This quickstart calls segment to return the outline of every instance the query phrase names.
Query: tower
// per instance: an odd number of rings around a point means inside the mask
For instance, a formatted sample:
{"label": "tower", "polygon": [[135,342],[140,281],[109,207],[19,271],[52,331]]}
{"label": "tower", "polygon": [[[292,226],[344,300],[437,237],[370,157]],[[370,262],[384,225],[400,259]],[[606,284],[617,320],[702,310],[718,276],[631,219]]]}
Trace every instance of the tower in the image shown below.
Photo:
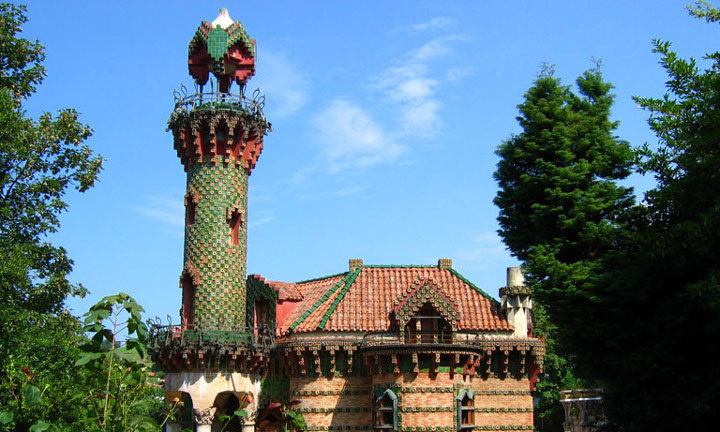
{"label": "tower", "polygon": [[[193,77],[197,92],[188,96],[176,96],[176,107],[170,119],[168,129],[173,132],[174,146],[186,172],[184,264],[179,281],[183,291],[181,313],[183,325],[219,329],[234,329],[246,326],[246,242],[248,178],[262,150],[264,136],[271,127],[262,114],[262,97],[256,92],[252,101],[244,97],[245,85],[255,71],[255,41],[249,38],[240,21],[233,22],[225,8],[215,21],[201,23],[189,45],[189,73]],[[238,93],[230,93],[233,83],[237,84]],[[211,92],[202,92],[209,81]]]}
{"label": "tower", "polygon": [[[190,41],[188,53],[189,72],[194,81],[195,93],[189,94],[184,86],[175,95],[175,108],[168,122],[168,130],[172,132],[175,148],[186,173],[184,254],[180,280],[182,291],[181,321],[179,325],[153,326],[150,350],[154,360],[166,373],[165,385],[168,404],[175,413],[174,420],[168,423],[168,431],[187,429],[208,432],[222,429],[228,431],[252,431],[261,378],[265,371],[272,342],[272,333],[253,328],[253,317],[247,318],[246,256],[248,179],[262,150],[264,137],[272,128],[263,115],[264,98],[257,89],[250,98],[245,96],[245,85],[254,73],[256,46],[240,22],[231,19],[226,9],[221,9],[218,17],[212,22],[203,21]],[[248,415],[232,418],[229,424],[221,423],[220,416],[231,415],[242,408]]]}

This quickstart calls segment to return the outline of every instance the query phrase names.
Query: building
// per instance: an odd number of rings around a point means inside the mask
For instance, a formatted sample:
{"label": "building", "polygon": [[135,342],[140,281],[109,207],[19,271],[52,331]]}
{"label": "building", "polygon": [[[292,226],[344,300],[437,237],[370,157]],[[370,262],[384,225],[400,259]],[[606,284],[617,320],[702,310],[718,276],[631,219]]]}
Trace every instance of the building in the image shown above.
{"label": "building", "polygon": [[[256,46],[239,21],[233,21],[224,9],[215,21],[202,23],[190,42],[188,64],[197,92],[176,95],[176,107],[169,121],[175,148],[187,174],[184,264],[181,273],[182,304],[180,325],[156,326],[151,331],[151,355],[166,373],[165,384],[168,403],[181,408],[167,430],[226,431],[282,430],[280,414],[270,402],[298,400],[292,409],[303,414],[309,431],[427,431],[532,430],[533,421],[531,388],[543,366],[544,343],[532,336],[529,312],[532,306],[531,290],[524,285],[520,268],[509,268],[507,286],[500,289],[500,303],[455,271],[450,259],[440,259],[436,265],[365,265],[361,259],[350,259],[347,272],[296,283],[273,281],[258,275],[246,276],[246,242],[248,178],[256,164],[270,126],[262,112],[264,98],[257,93],[248,98],[244,93],[245,83],[253,75]],[[244,417],[222,417],[243,408]],[[211,92],[203,91],[210,81]]]}

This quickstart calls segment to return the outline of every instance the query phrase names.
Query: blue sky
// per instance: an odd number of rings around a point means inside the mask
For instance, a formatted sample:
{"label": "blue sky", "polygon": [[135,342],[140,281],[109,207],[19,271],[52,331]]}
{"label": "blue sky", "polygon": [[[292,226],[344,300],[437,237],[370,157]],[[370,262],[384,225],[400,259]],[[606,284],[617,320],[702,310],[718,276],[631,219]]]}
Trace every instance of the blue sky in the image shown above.
{"label": "blue sky", "polygon": [[[38,38],[46,46],[48,78],[26,106],[31,115],[73,106],[96,131],[89,144],[107,159],[98,185],[86,194],[69,194],[70,211],[62,216],[62,230],[51,240],[66,247],[76,264],[72,277],[92,291],[86,299],[71,299],[69,305],[79,315],[103,296],[123,290],[137,298],[151,316],[178,318],[180,303],[178,280],[182,263],[184,174],[165,124],[173,108],[172,92],[182,84],[192,87],[186,64],[187,44],[202,20],[212,21],[222,6],[258,41],[257,71],[248,89],[260,88],[267,95],[266,114],[275,129],[265,140],[264,152],[250,178],[248,270],[276,280],[294,281],[346,271],[349,258],[363,258],[367,264],[433,264],[441,257],[452,258],[457,270],[494,296],[504,283],[505,267],[516,264],[497,237],[494,171],[498,143],[519,131],[516,108],[544,62],[556,65],[556,74],[569,84],[600,57],[606,79],[615,84],[617,97],[612,116],[621,122],[617,135],[635,145],[657,141],[646,125],[647,115],[631,100],[632,95],[662,96],[665,76],[651,47],[652,38],[668,39],[682,56],[699,57],[717,47],[716,27],[687,16],[683,1],[527,1],[505,2],[370,1],[354,2],[325,1],[267,2],[232,1],[63,2],[30,0],[25,37]],[[631,182],[642,190],[652,181],[635,176]]]}

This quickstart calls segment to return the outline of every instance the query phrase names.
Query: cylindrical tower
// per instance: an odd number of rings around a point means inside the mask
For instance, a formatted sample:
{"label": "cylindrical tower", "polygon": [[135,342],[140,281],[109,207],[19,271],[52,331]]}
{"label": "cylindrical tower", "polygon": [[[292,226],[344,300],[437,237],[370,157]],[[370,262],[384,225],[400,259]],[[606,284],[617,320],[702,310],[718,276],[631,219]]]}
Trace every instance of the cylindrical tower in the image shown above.
{"label": "cylindrical tower", "polygon": [[[255,41],[249,38],[241,23],[230,18],[223,8],[215,21],[202,23],[190,42],[188,65],[197,90],[189,95],[184,86],[175,95],[175,108],[168,122],[168,130],[172,131],[176,151],[187,174],[185,201],[186,214],[184,255],[180,281],[182,289],[181,325],[153,325],[150,334],[149,353],[165,373],[166,398],[175,418],[167,424],[167,430],[174,432],[187,428],[202,432],[218,430],[249,432],[253,431],[261,380],[267,367],[270,346],[259,332],[246,326],[246,242],[248,178],[257,161],[270,126],[262,114],[264,99],[257,90],[249,98],[244,95],[245,84],[255,71]],[[246,416],[234,415],[244,409]]]}
{"label": "cylindrical tower", "polygon": [[[203,22],[189,44],[189,71],[195,82],[197,91],[191,95],[176,94],[176,108],[170,119],[168,129],[173,132],[175,148],[187,174],[185,202],[186,213],[184,259],[180,282],[182,292],[182,325],[218,329],[237,329],[245,325],[246,242],[248,178],[262,150],[263,137],[271,127],[262,114],[262,97],[256,92],[253,99],[247,99],[244,95],[245,82],[254,74],[255,41],[250,39],[239,21],[233,23],[225,9],[213,23]],[[230,93],[233,82],[237,83],[239,89],[236,94]],[[203,88],[210,81],[211,91],[204,93]]]}

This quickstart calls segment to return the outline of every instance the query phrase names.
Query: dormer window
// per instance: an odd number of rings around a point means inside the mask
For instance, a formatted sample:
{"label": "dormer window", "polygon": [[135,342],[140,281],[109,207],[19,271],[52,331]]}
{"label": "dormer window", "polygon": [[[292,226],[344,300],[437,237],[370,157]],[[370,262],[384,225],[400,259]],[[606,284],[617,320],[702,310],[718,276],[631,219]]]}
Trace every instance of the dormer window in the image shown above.
{"label": "dormer window", "polygon": [[440,313],[429,303],[425,303],[408,322],[405,327],[405,343],[452,343],[452,337],[451,328]]}
{"label": "dormer window", "polygon": [[456,398],[457,410],[456,408],[457,416],[457,424],[459,432],[471,432],[475,427],[475,420],[474,416],[475,412],[474,393],[472,390],[468,390],[462,389]]}
{"label": "dormer window", "polygon": [[391,431],[397,430],[397,397],[393,391],[389,389],[383,391],[380,390],[376,391],[373,409],[373,428],[378,430]]}

